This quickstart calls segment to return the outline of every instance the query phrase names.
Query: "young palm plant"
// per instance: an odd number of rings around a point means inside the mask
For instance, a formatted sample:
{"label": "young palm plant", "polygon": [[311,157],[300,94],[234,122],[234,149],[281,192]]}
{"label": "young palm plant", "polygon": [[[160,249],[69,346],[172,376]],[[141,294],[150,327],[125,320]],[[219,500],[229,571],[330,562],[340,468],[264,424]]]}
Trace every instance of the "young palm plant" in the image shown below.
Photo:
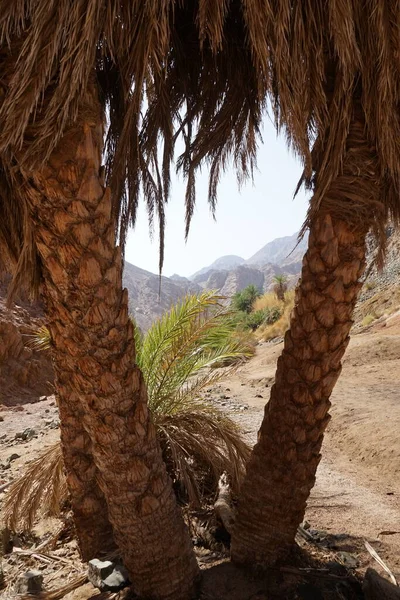
{"label": "young palm plant", "polygon": [[277,299],[282,302],[286,301],[285,300],[285,294],[287,290],[287,277],[284,275],[277,275],[273,277],[274,283],[274,285],[273,289]]}
{"label": "young palm plant", "polygon": [[[214,368],[221,364],[230,364],[232,369],[255,352],[250,337],[237,336],[227,320],[228,311],[221,303],[223,298],[208,290],[200,295],[188,296],[157,321],[144,336],[137,332],[135,341],[138,365],[142,370],[147,387],[150,407],[165,461],[179,499],[195,508],[205,503],[215,492],[219,476],[225,471],[229,475],[233,492],[238,492],[250,450],[241,437],[237,425],[202,397],[202,391],[219,380],[227,372]],[[4,516],[9,528],[30,529],[39,513],[58,514],[68,494],[62,469],[61,445],[57,443],[48,449],[28,467],[23,476],[12,485],[5,500]],[[37,332],[34,342],[36,348],[48,349],[52,343],[48,329],[43,326]]]}

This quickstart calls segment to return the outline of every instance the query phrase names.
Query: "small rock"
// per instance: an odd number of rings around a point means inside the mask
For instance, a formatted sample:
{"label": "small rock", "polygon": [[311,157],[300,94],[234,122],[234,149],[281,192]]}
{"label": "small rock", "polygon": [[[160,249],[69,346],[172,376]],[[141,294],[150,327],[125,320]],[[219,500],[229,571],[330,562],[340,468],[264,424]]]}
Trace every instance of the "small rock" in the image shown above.
{"label": "small rock", "polygon": [[337,553],[337,557],[341,563],[342,564],[346,567],[352,569],[357,567],[359,563],[359,562],[356,557],[351,554],[347,552],[342,551]]}
{"label": "small rock", "polygon": [[110,561],[101,561],[97,559],[93,559],[89,561],[88,572],[88,579],[93,585],[102,591],[115,591],[130,584],[127,572],[123,566],[114,564]]}
{"label": "small rock", "polygon": [[17,594],[24,594],[29,593],[34,594],[39,592],[42,590],[43,576],[38,570],[31,570],[19,576],[16,583],[15,590]]}
{"label": "small rock", "polygon": [[4,421],[4,417],[0,415],[0,422],[3,422]]}
{"label": "small rock", "polygon": [[43,395],[45,396],[40,396],[39,401],[45,401],[47,400],[47,396]]}
{"label": "small rock", "polygon": [[52,402],[48,405],[52,407],[53,406],[55,406],[55,402]]}
{"label": "small rock", "polygon": [[10,463],[19,458],[20,458],[20,455],[16,453],[12,453],[7,459],[7,464],[10,465]]}
{"label": "small rock", "polygon": [[224,390],[230,392],[231,391],[230,388],[227,388]]}
{"label": "small rock", "polygon": [[4,434],[0,436],[0,440],[4,440],[7,439],[7,434]]}
{"label": "small rock", "polygon": [[32,439],[37,435],[36,431],[32,428],[28,428],[21,432],[17,433],[15,436],[15,440],[21,439],[25,441],[28,441]]}
{"label": "small rock", "polygon": [[120,589],[129,585],[129,578],[127,570],[121,565],[116,565],[113,571],[104,581],[105,589],[111,591],[116,591]]}
{"label": "small rock", "polygon": [[256,394],[255,397],[258,398],[262,398],[264,397],[260,394]]}
{"label": "small rock", "polygon": [[50,412],[50,409],[44,409],[46,410],[43,412],[48,413]]}

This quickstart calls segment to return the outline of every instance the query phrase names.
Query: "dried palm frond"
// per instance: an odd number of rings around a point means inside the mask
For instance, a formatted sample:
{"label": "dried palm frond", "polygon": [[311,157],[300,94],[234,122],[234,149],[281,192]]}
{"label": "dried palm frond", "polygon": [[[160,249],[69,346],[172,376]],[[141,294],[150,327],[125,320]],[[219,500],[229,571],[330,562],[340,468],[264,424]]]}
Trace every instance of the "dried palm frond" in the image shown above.
{"label": "dried palm frond", "polygon": [[10,529],[15,530],[19,528],[25,530],[30,530],[38,514],[45,516],[59,516],[61,508],[67,497],[67,488],[64,473],[64,465],[62,457],[60,444],[58,443],[49,447],[37,458],[30,463],[22,476],[11,485],[7,493],[3,509],[3,515],[4,521]]}
{"label": "dried palm frond", "polygon": [[158,216],[162,246],[165,222],[164,205],[169,193],[171,168],[178,138],[185,147],[177,162],[187,181],[186,202],[187,228],[193,214],[196,196],[195,183],[198,171],[206,162],[210,168],[209,199],[213,211],[216,206],[218,178],[232,160],[240,180],[249,176],[254,168],[261,123],[269,102],[278,130],[284,130],[289,144],[304,162],[304,182],[317,191],[314,209],[320,209],[325,190],[341,170],[347,147],[348,130],[357,104],[361,109],[361,124],[377,156],[381,195],[379,204],[349,191],[337,209],[353,219],[372,217],[381,222],[390,214],[396,221],[400,214],[400,66],[399,10],[397,0],[372,0],[366,3],[343,0],[236,0],[217,2],[213,0],[93,0],[87,1],[0,0],[0,255],[4,268],[12,261],[14,268],[37,280],[39,270],[23,186],[29,184],[29,169],[47,158],[66,131],[90,112],[90,90],[96,90],[107,119],[105,154],[107,160],[106,179],[113,192],[114,216],[119,218],[122,244],[129,225],[134,224],[141,190],[147,205],[150,222]]}
{"label": "dried palm frond", "polygon": [[[88,577],[86,573],[84,573],[72,579],[66,584],[58,589],[40,592],[34,595],[30,594],[24,594],[17,596],[21,600],[32,600],[33,597],[37,600],[61,600],[65,596],[83,585],[88,581]],[[109,600],[110,600],[112,596],[110,593]],[[96,597],[100,598],[100,594]]]}
{"label": "dried palm frond", "polygon": [[245,466],[250,454],[250,448],[241,437],[239,428],[227,417],[203,403],[190,410],[159,418],[156,425],[165,462],[174,482],[178,483],[183,495],[189,502],[191,506],[200,506],[205,498],[209,498],[215,495],[219,477],[226,470],[234,494],[238,493],[241,481],[245,473]]}

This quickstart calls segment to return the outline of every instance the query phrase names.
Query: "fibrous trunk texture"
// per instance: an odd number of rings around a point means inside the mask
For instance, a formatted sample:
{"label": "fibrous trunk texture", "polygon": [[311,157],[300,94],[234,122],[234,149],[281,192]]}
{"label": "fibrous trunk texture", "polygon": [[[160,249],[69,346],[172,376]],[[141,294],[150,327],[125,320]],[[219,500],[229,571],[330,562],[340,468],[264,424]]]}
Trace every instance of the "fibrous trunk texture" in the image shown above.
{"label": "fibrous trunk texture", "polygon": [[[69,485],[74,505],[76,523],[85,554],[89,556],[110,531],[109,520],[137,595],[147,598],[186,600],[192,595],[197,566],[189,535],[177,506],[171,483],[164,465],[147,405],[147,393],[141,372],[135,364],[133,326],[128,314],[128,294],[122,287],[122,253],[115,243],[115,221],[112,217],[110,191],[103,186],[101,178],[102,123],[100,111],[65,136],[45,166],[30,174],[29,196],[36,228],[36,239],[42,262],[46,308],[52,340],[60,407],[62,439]],[[89,540],[88,526],[93,526],[93,541]]]}
{"label": "fibrous trunk texture", "polygon": [[74,521],[82,559],[87,561],[104,553],[113,550],[115,546],[112,528],[108,516],[108,509],[104,495],[99,486],[97,478],[97,469],[94,462],[91,450],[91,440],[83,426],[83,411],[78,395],[73,386],[73,377],[74,371],[71,372],[68,362],[62,365],[55,356],[56,387],[61,427],[61,440],[67,483],[69,489]]}
{"label": "fibrous trunk texture", "polygon": [[[371,202],[371,217],[374,208],[379,202],[379,190],[375,154],[366,142],[363,124],[356,121],[351,124],[348,140],[348,149],[341,173],[331,183],[321,201],[320,215],[311,221],[308,249],[304,259],[289,331],[285,334],[283,351],[278,361],[275,381],[258,436],[258,441],[251,455],[241,493],[231,546],[232,559],[239,563],[273,564],[294,542],[296,531],[304,516],[307,500],[314,485],[324,431],[329,420],[330,396],[341,370],[341,360],[348,344],[354,306],[361,286],[359,280],[365,267],[365,237],[371,221],[349,211],[349,218],[341,217],[341,209],[360,198],[360,205]],[[334,206],[340,207],[335,215]]]}

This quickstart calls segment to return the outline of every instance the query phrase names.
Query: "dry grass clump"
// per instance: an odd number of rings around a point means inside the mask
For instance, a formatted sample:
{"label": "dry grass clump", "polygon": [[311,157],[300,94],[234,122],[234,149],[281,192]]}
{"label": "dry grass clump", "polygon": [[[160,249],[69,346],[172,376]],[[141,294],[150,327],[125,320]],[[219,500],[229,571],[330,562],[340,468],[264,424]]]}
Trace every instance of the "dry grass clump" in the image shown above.
{"label": "dry grass clump", "polygon": [[[274,323],[260,328],[257,332],[258,339],[268,341],[275,338],[283,336],[290,324],[290,317],[294,304],[295,290],[290,290],[285,295],[285,302],[279,305],[284,308],[281,317]],[[275,302],[274,306],[277,306],[277,300],[273,294],[265,294],[256,302],[260,302],[260,305],[265,307],[270,306],[271,298],[274,298]]]}
{"label": "dry grass clump", "polygon": [[368,326],[373,323],[376,319],[377,318],[376,315],[368,314],[363,319],[361,323],[362,326],[364,327]]}
{"label": "dry grass clump", "polygon": [[281,307],[282,303],[278,301],[275,294],[271,292],[267,292],[255,300],[253,307],[253,310],[256,311],[266,309],[270,309],[276,307]]}

